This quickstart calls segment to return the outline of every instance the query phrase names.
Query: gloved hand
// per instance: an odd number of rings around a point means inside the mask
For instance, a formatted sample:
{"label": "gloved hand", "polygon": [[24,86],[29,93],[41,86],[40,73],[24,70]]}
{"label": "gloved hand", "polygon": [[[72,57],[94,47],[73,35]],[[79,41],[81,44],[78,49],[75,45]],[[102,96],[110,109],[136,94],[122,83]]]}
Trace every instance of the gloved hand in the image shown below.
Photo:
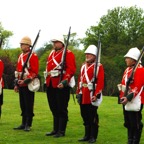
{"label": "gloved hand", "polygon": [[68,80],[65,80],[61,81],[61,82],[65,88],[68,84]]}
{"label": "gloved hand", "polygon": [[29,78],[28,78],[24,80],[24,84],[28,84],[33,80]]}
{"label": "gloved hand", "polygon": [[129,102],[130,101],[133,99],[134,95],[134,93],[131,93],[126,96]]}
{"label": "gloved hand", "polygon": [[80,105],[81,104],[82,98],[82,94],[78,94],[76,95],[77,101]]}

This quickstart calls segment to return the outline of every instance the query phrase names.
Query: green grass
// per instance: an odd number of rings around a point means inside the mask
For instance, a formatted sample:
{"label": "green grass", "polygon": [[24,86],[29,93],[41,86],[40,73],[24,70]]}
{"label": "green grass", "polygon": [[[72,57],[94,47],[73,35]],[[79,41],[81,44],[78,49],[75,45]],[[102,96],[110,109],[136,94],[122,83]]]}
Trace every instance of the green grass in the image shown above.
{"label": "green grass", "polygon": [[[75,105],[73,101],[72,96],[69,103],[69,119],[66,132],[66,136],[61,138],[45,137],[45,133],[52,130],[52,116],[48,106],[46,95],[45,93],[41,92],[36,92],[35,101],[35,105],[34,110],[35,114],[33,122],[32,130],[30,132],[20,131],[16,131],[12,128],[21,124],[21,120],[19,104],[18,94],[16,93],[12,90],[5,90],[4,88],[4,103],[2,109],[2,116],[0,120],[0,144],[72,144],[70,143],[75,144],[81,143],[77,141],[79,138],[83,137],[84,133],[84,129],[82,119],[80,115],[79,105],[77,104]],[[98,110],[100,122],[99,133],[98,138],[96,143],[99,144],[126,144],[127,138],[127,132],[125,128],[123,126],[123,121],[122,106],[117,104],[117,98],[115,97],[105,97],[107,96],[103,97],[103,101]],[[143,132],[141,140],[141,144],[144,144],[144,129]],[[143,117],[144,115],[144,110],[143,112]]]}

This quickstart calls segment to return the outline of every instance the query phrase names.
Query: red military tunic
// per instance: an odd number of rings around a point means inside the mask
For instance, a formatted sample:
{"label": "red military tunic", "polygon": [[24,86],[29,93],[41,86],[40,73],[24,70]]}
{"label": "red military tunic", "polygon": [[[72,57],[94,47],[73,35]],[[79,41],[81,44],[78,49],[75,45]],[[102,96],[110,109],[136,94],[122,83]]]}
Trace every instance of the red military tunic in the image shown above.
{"label": "red military tunic", "polygon": [[[56,51],[54,50],[52,51],[47,59],[47,63],[46,70],[48,74],[47,78],[46,79],[46,85],[48,86],[50,85],[50,81],[52,82],[52,86],[55,88],[56,88],[60,81],[60,74],[58,76],[52,77],[50,73],[51,73],[52,70],[58,70],[60,72],[60,69],[62,68],[59,67],[62,60],[63,48],[62,50]],[[65,64],[64,71],[63,75],[62,80],[68,80],[68,82],[69,82],[71,78],[74,74],[76,70],[75,56],[74,55],[70,50],[68,50],[66,51],[66,55]]]}
{"label": "red military tunic", "polygon": [[[129,86],[129,93],[133,92],[134,93],[134,97],[137,96],[137,95],[140,91],[141,89],[144,85],[144,68],[140,65],[139,65],[136,70],[134,74],[134,77],[132,82]],[[127,77],[128,79],[132,71],[132,69],[133,68],[129,67],[124,71],[123,77],[121,83],[122,86],[126,86]],[[144,92],[143,92],[139,95],[141,95],[141,100],[144,105]],[[121,90],[120,93],[120,97],[121,99],[124,95],[124,91]]]}
{"label": "red military tunic", "polygon": [[[30,79],[37,77],[39,68],[38,57],[36,53],[32,53],[29,60],[27,64],[27,69],[28,71],[25,75],[24,73],[24,78],[22,79],[27,79],[32,78]],[[20,74],[22,73],[23,65],[26,60],[29,53],[28,51],[27,53],[23,53],[19,56],[16,69],[16,72],[18,72],[18,79],[20,79]],[[21,86],[25,86],[28,84],[22,84],[24,85],[19,85]]]}
{"label": "red military tunic", "polygon": [[4,66],[3,62],[0,60],[0,82],[2,86],[3,89],[4,87],[4,82],[2,76],[3,76]]}
{"label": "red military tunic", "polygon": [[[86,64],[84,64],[81,68],[81,70],[78,80],[77,94],[82,93],[83,97],[82,95],[82,104],[89,104],[91,103],[90,92],[90,91],[86,85],[88,84],[85,73],[86,70],[87,74],[87,75],[90,81],[92,80],[94,72],[94,63],[90,65]],[[98,72],[97,76],[96,87],[94,94],[94,96],[97,96],[97,94],[101,93],[103,88],[104,88],[104,71],[103,66],[101,63],[98,68]],[[82,88],[79,87],[83,86],[82,87]]]}

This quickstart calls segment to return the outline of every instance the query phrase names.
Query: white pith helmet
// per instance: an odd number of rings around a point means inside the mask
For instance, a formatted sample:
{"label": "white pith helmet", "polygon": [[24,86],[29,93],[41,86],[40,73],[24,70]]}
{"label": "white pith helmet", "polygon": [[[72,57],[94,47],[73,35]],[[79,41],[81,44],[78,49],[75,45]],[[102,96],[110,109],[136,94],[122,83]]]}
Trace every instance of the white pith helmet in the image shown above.
{"label": "white pith helmet", "polygon": [[140,55],[140,50],[136,47],[132,48],[131,48],[124,57],[128,57],[133,59],[137,61]]}
{"label": "white pith helmet", "polygon": [[85,52],[85,55],[87,53],[92,54],[96,56],[97,52],[97,47],[94,45],[89,45]]}
{"label": "white pith helmet", "polygon": [[27,44],[31,46],[32,43],[30,38],[27,36],[26,36],[22,38],[20,42],[20,44]]}
{"label": "white pith helmet", "polygon": [[51,42],[54,42],[59,41],[65,45],[64,40],[64,38],[62,37],[58,37],[56,38],[51,40]]}

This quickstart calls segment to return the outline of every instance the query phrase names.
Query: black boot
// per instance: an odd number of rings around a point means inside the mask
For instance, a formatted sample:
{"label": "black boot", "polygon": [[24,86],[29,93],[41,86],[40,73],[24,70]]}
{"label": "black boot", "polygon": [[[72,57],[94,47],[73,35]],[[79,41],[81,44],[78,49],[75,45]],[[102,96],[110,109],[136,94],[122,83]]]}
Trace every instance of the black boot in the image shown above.
{"label": "black boot", "polygon": [[139,144],[138,140],[135,136],[133,139],[133,143],[131,144]]}
{"label": "black boot", "polygon": [[53,131],[46,133],[46,136],[51,136],[56,134],[58,130],[59,120],[57,117],[54,117],[53,120]]}
{"label": "black boot", "polygon": [[140,125],[139,133],[138,138],[138,143],[140,143],[141,134],[142,134],[143,125]]}
{"label": "black boot", "polygon": [[25,125],[24,131],[29,132],[31,129],[29,125]]}
{"label": "black boot", "polygon": [[22,130],[26,127],[24,125],[21,125],[12,129],[16,130]]}
{"label": "black boot", "polygon": [[25,125],[26,123],[26,117],[24,116],[22,116],[22,124]]}
{"label": "black boot", "polygon": [[32,117],[28,117],[26,118],[26,122],[25,126],[24,131],[28,132],[32,129],[30,127],[32,126],[32,122],[33,118]]}
{"label": "black boot", "polygon": [[78,141],[82,141],[80,142],[84,141],[88,141],[90,137],[90,126],[85,126],[85,133],[84,137],[78,140]]}
{"label": "black boot", "polygon": [[140,135],[139,137],[140,133],[140,129],[135,129],[137,130],[134,130],[133,143],[131,144],[139,144],[139,139]]}
{"label": "black boot", "polygon": [[63,118],[59,118],[59,127],[57,133],[53,136],[56,138],[62,137],[65,136],[66,127],[67,125],[67,119]]}
{"label": "black boot", "polygon": [[98,126],[95,124],[91,126],[90,131],[90,138],[88,142],[91,143],[95,143],[98,135]]}
{"label": "black boot", "polygon": [[33,117],[29,117],[27,123],[28,126],[32,127]]}
{"label": "black boot", "polygon": [[22,119],[22,124],[19,126],[12,129],[16,130],[24,130],[26,122],[26,117],[23,116]]}
{"label": "black boot", "polygon": [[133,130],[129,128],[128,129],[128,144],[133,144]]}

